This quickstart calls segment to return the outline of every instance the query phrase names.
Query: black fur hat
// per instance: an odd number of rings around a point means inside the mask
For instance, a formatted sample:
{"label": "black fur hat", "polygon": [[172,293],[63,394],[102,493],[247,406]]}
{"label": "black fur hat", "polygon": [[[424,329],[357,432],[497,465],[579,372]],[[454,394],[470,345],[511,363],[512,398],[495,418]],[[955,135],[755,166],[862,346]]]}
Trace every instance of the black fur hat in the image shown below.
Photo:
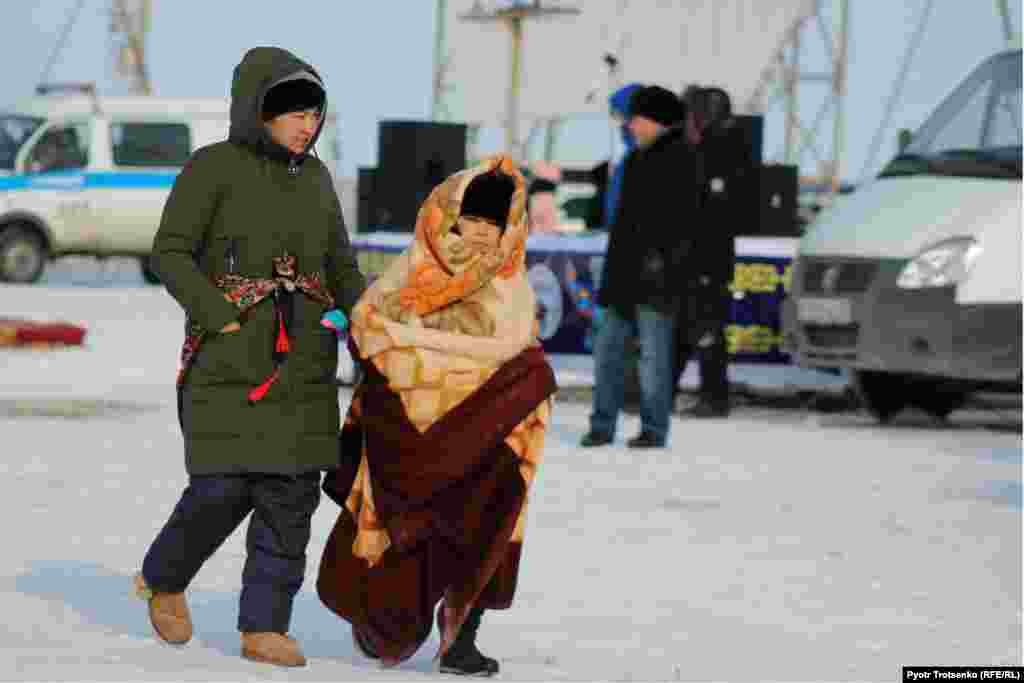
{"label": "black fur hat", "polygon": [[477,176],[471,181],[465,190],[461,204],[460,215],[484,219],[493,223],[503,230],[506,226],[513,196],[516,186],[514,179],[510,176],[499,171],[493,171]]}
{"label": "black fur hat", "polygon": [[300,78],[283,82],[273,87],[267,92],[263,103],[262,116],[265,121],[269,121],[282,114],[313,109],[322,109],[325,101],[325,94],[322,88],[310,79]]}
{"label": "black fur hat", "polygon": [[630,116],[640,116],[650,119],[664,126],[671,126],[681,122],[685,117],[685,105],[675,94],[668,90],[659,86],[653,85],[640,88],[632,96],[630,100]]}

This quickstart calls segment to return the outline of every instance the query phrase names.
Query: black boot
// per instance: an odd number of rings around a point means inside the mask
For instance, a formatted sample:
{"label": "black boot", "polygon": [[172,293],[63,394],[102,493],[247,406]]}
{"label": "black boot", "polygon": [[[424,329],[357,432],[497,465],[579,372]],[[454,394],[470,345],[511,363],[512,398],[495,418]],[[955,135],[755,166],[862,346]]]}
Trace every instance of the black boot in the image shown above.
{"label": "black boot", "polygon": [[652,432],[647,430],[644,430],[636,436],[627,441],[627,447],[631,449],[664,448],[666,445],[666,440]]}
{"label": "black boot", "polygon": [[[440,672],[459,675],[482,677],[489,677],[498,673],[499,665],[496,660],[485,656],[476,648],[475,642],[477,631],[479,627],[484,609],[479,607],[474,607],[470,611],[458,635],[446,653],[440,659]],[[442,633],[444,632],[444,608],[443,603],[438,614],[438,623]]]}
{"label": "black boot", "polygon": [[353,625],[352,630],[353,641],[358,651],[364,656],[369,659],[380,659],[380,657],[369,642],[360,633]]}
{"label": "black boot", "polygon": [[591,430],[580,441],[580,447],[587,448],[602,446],[613,443],[613,436],[607,433]]}
{"label": "black boot", "polygon": [[703,419],[712,418],[725,418],[729,416],[730,410],[730,406],[728,401],[714,401],[702,398],[697,404],[683,411],[683,415],[691,417]]}

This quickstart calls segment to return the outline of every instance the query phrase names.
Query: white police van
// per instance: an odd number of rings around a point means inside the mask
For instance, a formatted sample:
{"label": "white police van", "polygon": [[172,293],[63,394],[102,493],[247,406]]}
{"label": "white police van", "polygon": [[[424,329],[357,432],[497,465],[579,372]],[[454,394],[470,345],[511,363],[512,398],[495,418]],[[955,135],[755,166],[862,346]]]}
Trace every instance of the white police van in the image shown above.
{"label": "white police van", "polygon": [[[165,201],[177,174],[191,153],[199,147],[226,139],[229,126],[229,100],[218,98],[171,98],[148,96],[97,96],[86,91],[69,94],[41,94],[25,99],[6,111],[0,111],[0,282],[31,283],[40,279],[47,261],[64,255],[127,256],[139,258],[147,281],[156,281],[146,262]],[[337,154],[335,117],[329,113],[317,146],[320,157],[333,170]]]}
{"label": "white police van", "polygon": [[988,58],[962,81],[913,135],[908,146],[884,168],[879,177],[823,213],[801,240],[794,268],[791,296],[782,307],[786,344],[798,365],[849,369],[869,411],[884,422],[910,404],[943,419],[976,390],[1022,390],[1022,53],[1018,48]]}

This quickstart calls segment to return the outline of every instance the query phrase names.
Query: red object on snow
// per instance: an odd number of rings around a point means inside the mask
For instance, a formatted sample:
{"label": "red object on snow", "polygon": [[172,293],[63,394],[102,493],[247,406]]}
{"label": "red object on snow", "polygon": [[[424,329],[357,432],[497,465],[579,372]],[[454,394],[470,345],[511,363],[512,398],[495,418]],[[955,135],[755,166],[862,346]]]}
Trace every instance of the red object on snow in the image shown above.
{"label": "red object on snow", "polygon": [[86,332],[85,328],[72,324],[60,322],[48,323],[17,319],[0,318],[0,347],[37,346],[78,346],[82,345]]}

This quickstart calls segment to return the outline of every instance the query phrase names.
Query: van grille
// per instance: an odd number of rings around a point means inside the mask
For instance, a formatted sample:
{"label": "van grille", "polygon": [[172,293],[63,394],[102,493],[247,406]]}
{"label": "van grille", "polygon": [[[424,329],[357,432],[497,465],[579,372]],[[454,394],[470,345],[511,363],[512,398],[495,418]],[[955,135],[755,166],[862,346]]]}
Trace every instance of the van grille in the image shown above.
{"label": "van grille", "polygon": [[803,292],[811,294],[854,294],[866,292],[878,270],[878,263],[866,261],[841,261],[821,259],[807,259],[802,263],[803,277]]}
{"label": "van grille", "polygon": [[856,348],[859,335],[859,324],[850,324],[852,325],[834,326],[804,325],[804,332],[809,345],[820,348]]}

